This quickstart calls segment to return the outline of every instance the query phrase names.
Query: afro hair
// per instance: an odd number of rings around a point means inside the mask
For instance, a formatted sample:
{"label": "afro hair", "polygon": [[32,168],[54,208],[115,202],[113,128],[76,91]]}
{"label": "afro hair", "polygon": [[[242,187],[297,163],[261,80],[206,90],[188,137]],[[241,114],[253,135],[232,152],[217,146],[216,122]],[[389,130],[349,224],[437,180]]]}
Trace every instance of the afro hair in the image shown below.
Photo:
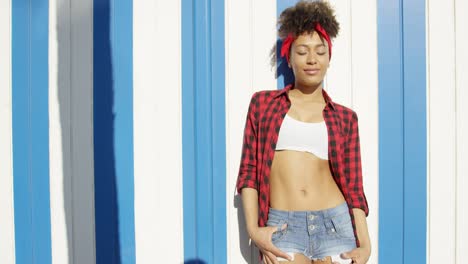
{"label": "afro hair", "polygon": [[301,0],[295,5],[284,10],[281,14],[278,20],[278,27],[279,25],[278,34],[279,38],[284,39],[289,33],[296,37],[304,33],[311,33],[315,31],[315,24],[318,22],[323,27],[330,37],[332,39],[338,35],[339,29],[339,24],[336,19],[333,8],[331,7],[329,3],[322,0],[309,1],[305,0]]}
{"label": "afro hair", "polygon": [[[315,31],[315,26],[317,22],[323,27],[331,39],[333,39],[338,35],[339,29],[339,24],[336,19],[334,10],[329,3],[323,0],[301,0],[294,5],[286,9],[281,13],[277,23],[278,27],[278,36],[282,41],[290,34],[296,37],[305,33],[311,33]],[[277,57],[277,43],[275,43],[270,52],[270,64],[272,68],[275,68]],[[278,77],[276,70],[275,71],[275,76]],[[322,39],[321,34],[320,37]]]}

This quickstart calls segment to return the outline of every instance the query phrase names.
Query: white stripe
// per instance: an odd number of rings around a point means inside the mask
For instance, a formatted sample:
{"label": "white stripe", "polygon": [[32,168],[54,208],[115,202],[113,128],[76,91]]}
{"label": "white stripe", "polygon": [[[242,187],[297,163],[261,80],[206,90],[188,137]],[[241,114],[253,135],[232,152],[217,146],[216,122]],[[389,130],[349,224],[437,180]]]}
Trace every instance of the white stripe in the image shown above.
{"label": "white stripe", "polygon": [[276,1],[271,1],[267,4],[263,1],[237,0],[227,0],[225,8],[226,67],[226,152],[227,179],[226,183],[227,197],[227,258],[229,263],[256,263],[258,258],[257,249],[249,245],[248,236],[246,231],[240,196],[234,197],[236,182],[241,154],[242,137],[249,100],[253,93],[258,90],[275,90],[277,86],[273,71],[270,66],[269,53],[276,41]]}
{"label": "white stripe", "polygon": [[457,161],[456,175],[457,173],[456,186],[457,199],[456,230],[457,237],[456,242],[456,263],[462,263],[467,259],[464,254],[468,252],[468,226],[465,224],[468,223],[468,193],[467,191],[468,185],[468,117],[468,89],[467,91],[468,84],[468,60],[468,31],[465,29],[468,24],[468,17],[466,14],[468,11],[468,1],[455,0],[456,46],[456,100],[457,144],[456,163]]}
{"label": "white stripe", "polygon": [[181,84],[181,1],[172,1],[155,0],[151,1],[134,1],[133,11],[134,49],[133,47],[134,65],[134,151],[135,221],[136,263],[154,263],[158,260],[168,260],[173,263],[183,263],[183,237],[182,162],[182,124]]}
{"label": "white stripe", "polygon": [[[428,145],[429,159],[428,182],[429,186],[428,199],[429,206],[428,215],[428,253],[429,257],[427,263],[456,263],[456,237],[466,235],[456,231],[456,172],[457,132],[456,107],[455,58],[457,54],[455,52],[454,1],[443,2],[435,0],[427,1],[428,9],[428,23],[427,27],[428,41],[428,92]],[[459,252],[463,254],[467,252]]]}
{"label": "white stripe", "polygon": [[352,6],[351,1],[345,1],[331,0],[330,3],[336,12],[336,18],[340,25],[340,30],[338,36],[333,40],[332,51],[332,56],[325,80],[324,88],[330,95],[334,101],[347,106],[352,106],[353,100],[353,91],[352,87],[353,79],[353,55],[352,50],[353,46],[352,39],[352,32],[353,28],[352,24],[351,9]]}
{"label": "white stripe", "polygon": [[[49,132],[50,192],[51,228],[52,263],[68,263],[68,257],[69,251],[68,246],[67,229],[65,213],[65,206],[70,206],[70,198],[65,202],[64,192],[70,193],[70,186],[64,186],[63,173],[64,165],[63,167],[62,147],[63,143],[69,143],[66,141],[62,142],[62,133],[60,119],[60,106],[57,81],[58,60],[57,39],[57,14],[56,12],[57,0],[50,0],[49,5]],[[70,134],[67,130],[64,134]],[[69,25],[61,25],[63,27]]]}
{"label": "white stripe", "polygon": [[12,156],[12,112],[11,83],[11,0],[0,1],[0,95],[0,125],[1,129],[0,136],[0,263],[11,264],[15,263],[15,249],[14,226],[13,191]]}
{"label": "white stripe", "polygon": [[95,263],[94,202],[94,192],[92,104],[92,84],[93,80],[92,69],[93,64],[92,57],[92,34],[93,0],[78,1],[71,4],[70,0],[50,0],[49,5],[49,116],[50,171],[52,263]]}
{"label": "white stripe", "polygon": [[352,90],[351,107],[357,112],[359,120],[359,128],[361,148],[361,158],[364,189],[369,206],[369,215],[367,219],[369,235],[371,240],[371,245],[373,249],[368,263],[378,263],[378,250],[379,184],[379,158],[378,154],[379,150],[378,125],[378,74],[377,7],[377,1],[371,0],[364,0],[360,1],[350,1],[351,7],[351,68],[352,83],[345,88]]}

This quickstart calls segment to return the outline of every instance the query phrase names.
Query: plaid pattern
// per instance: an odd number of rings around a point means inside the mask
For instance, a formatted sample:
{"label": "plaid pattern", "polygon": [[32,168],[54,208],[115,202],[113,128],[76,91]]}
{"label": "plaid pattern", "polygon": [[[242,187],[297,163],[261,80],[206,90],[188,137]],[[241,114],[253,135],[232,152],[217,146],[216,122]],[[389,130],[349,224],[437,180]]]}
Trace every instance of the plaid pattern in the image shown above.
{"label": "plaid pattern", "polygon": [[[279,132],[283,120],[290,107],[291,103],[286,92],[291,89],[293,85],[288,85],[282,90],[265,90],[254,93],[250,102],[245,125],[241,160],[236,187],[239,194],[244,187],[257,189],[259,198],[259,226],[266,226],[269,207],[269,177]],[[322,88],[322,93],[326,103],[323,114],[328,130],[328,153],[330,169],[335,181],[342,192],[350,209],[352,222],[357,244],[359,246],[352,208],[361,208],[367,217],[369,212],[367,201],[363,188],[358,125],[358,119],[355,111],[334,102]]]}

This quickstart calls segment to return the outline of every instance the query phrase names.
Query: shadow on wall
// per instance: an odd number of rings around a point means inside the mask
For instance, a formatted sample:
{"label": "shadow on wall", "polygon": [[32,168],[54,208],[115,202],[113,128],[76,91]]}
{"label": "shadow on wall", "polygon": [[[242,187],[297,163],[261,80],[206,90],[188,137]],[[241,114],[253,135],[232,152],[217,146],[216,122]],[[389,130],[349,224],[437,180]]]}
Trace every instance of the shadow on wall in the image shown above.
{"label": "shadow on wall", "polygon": [[282,88],[290,84],[294,83],[294,76],[292,71],[289,67],[287,62],[286,59],[281,57],[280,54],[282,45],[282,41],[278,38],[276,45],[277,70],[278,86]]}
{"label": "shadow on wall", "polygon": [[121,263],[118,227],[118,211],[116,197],[116,182],[114,140],[114,116],[113,111],[114,99],[110,31],[110,4],[108,0],[58,0],[57,7],[58,72],[58,94],[62,139],[63,177],[63,189],[67,235],[69,263]]}
{"label": "shadow on wall", "polygon": [[206,262],[202,260],[196,259],[192,260],[189,260],[184,262],[184,264],[206,264]]}
{"label": "shadow on wall", "polygon": [[93,48],[92,27],[93,23],[92,16],[92,0],[58,0],[57,5],[57,57],[58,61],[57,70],[57,83],[61,134],[62,138],[63,184],[62,189],[64,204],[68,254],[68,263],[95,263],[94,212],[93,142],[93,59],[92,52]]}
{"label": "shadow on wall", "polygon": [[94,170],[95,218],[96,254],[96,263],[110,263],[121,264],[122,257],[126,257],[125,252],[121,252],[121,248],[119,236],[118,206],[117,202],[116,185],[115,148],[114,150],[115,134],[114,123],[115,119],[114,108],[114,83],[111,38],[111,0],[94,0],[94,22],[93,33],[94,47],[93,51],[94,63],[93,93],[94,97],[93,111],[94,123]]}

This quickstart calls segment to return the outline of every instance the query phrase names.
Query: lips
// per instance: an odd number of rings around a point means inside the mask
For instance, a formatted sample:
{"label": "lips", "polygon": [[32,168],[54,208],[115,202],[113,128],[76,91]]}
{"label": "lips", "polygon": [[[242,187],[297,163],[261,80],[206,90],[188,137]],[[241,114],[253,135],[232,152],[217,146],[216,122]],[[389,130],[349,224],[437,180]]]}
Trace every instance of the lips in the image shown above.
{"label": "lips", "polygon": [[312,69],[304,69],[304,72],[309,75],[317,75],[315,74],[319,73],[319,69],[314,69],[310,68]]}

